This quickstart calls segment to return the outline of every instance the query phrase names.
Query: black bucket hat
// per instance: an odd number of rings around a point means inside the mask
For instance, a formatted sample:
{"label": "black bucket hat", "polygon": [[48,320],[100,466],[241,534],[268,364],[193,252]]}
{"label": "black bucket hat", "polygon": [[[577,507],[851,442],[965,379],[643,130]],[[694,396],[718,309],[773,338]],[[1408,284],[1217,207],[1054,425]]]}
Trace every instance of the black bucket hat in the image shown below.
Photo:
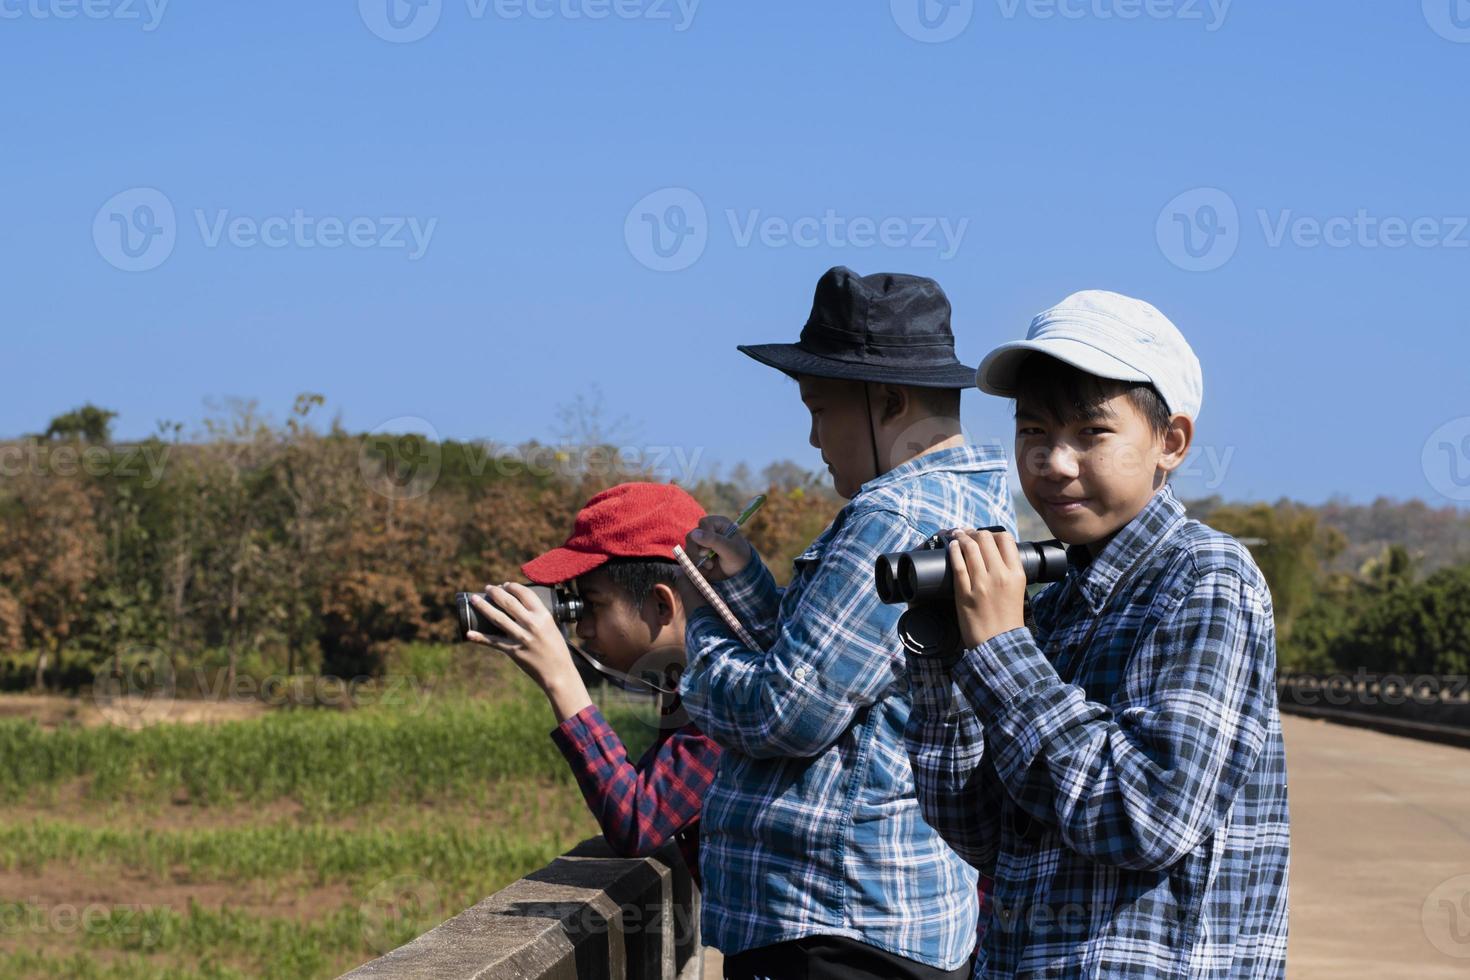
{"label": "black bucket hat", "polygon": [[886,273],[862,277],[845,267],[835,267],[824,274],[817,284],[811,314],[796,344],[739,345],[737,349],[758,361],[793,376],[800,375],[946,389],[968,388],[975,384],[976,370],[959,362],[954,353],[950,303],[937,282],[925,277]]}

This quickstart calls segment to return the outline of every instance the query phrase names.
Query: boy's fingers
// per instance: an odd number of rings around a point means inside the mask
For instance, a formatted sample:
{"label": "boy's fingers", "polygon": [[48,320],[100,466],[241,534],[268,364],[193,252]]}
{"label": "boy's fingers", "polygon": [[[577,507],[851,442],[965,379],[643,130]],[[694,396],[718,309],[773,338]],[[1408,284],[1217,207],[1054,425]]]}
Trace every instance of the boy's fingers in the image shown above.
{"label": "boy's fingers", "polygon": [[481,596],[476,595],[471,597],[471,602],[480,613],[511,640],[523,644],[526,639],[525,632],[517,621]]}
{"label": "boy's fingers", "polygon": [[1013,571],[1023,570],[1024,568],[1015,539],[1007,532],[995,535],[995,537],[1000,556],[1006,567]]}
{"label": "boy's fingers", "polygon": [[957,597],[967,594],[970,590],[970,577],[960,538],[956,537],[951,540],[948,546],[950,563],[952,568],[955,590]]}
{"label": "boy's fingers", "polygon": [[1005,565],[994,533],[987,531],[980,531],[975,534],[976,545],[982,556],[987,573],[993,574],[1004,569]]}
{"label": "boy's fingers", "polygon": [[503,587],[505,591],[517,599],[528,612],[534,615],[540,610],[544,610],[544,606],[534,592],[524,584],[518,583],[508,583]]}
{"label": "boy's fingers", "polygon": [[958,540],[966,563],[970,582],[969,588],[973,589],[978,585],[980,577],[985,574],[986,568],[983,555],[980,550],[974,536],[976,532],[969,532],[961,535]]}

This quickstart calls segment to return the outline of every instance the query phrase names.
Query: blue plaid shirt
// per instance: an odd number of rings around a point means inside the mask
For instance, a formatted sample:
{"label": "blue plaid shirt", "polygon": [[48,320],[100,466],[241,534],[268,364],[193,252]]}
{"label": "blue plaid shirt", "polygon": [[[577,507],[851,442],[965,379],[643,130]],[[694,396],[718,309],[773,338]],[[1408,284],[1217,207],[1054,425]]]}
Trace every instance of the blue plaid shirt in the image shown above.
{"label": "blue plaid shirt", "polygon": [[690,617],[686,639],[688,666],[680,687],[684,705],[701,730],[726,749],[704,804],[700,861],[704,883],[703,926],[707,941],[727,954],[810,935],[847,937],[944,970],[962,966],[976,944],[977,876],[922,819],[902,735],[910,710],[902,652],[894,627],[903,608],[880,604],[873,584],[877,555],[917,547],[931,535],[953,526],[1014,526],[1005,455],[997,448],[967,446],[920,455],[863,486],[796,562],[790,586],[780,591],[760,558],[716,588],[762,649],[744,648],[713,611],[703,607]]}
{"label": "blue plaid shirt", "polygon": [[906,734],[925,816],[962,855],[995,876],[994,908],[975,974],[987,977],[1282,977],[1287,937],[1288,818],[1285,759],[1275,687],[1275,639],[1270,594],[1256,564],[1238,541],[1187,517],[1167,486],[1087,564],[1085,549],[1071,549],[1068,576],[1033,600],[1034,630],[1014,629],[954,658],[909,658],[915,705]]}

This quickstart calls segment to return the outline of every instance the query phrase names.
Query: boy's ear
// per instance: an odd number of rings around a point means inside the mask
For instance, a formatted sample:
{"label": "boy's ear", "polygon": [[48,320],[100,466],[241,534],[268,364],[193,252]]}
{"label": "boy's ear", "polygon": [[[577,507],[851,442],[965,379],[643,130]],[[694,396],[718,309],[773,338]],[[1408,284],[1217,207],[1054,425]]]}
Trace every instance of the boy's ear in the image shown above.
{"label": "boy's ear", "polygon": [[682,609],[682,603],[676,590],[671,586],[665,583],[655,583],[651,589],[646,601],[652,603],[652,610],[658,622],[663,625],[669,625],[678,611]]}
{"label": "boy's ear", "polygon": [[904,386],[885,384],[880,387],[880,402],[881,406],[880,419],[884,422],[901,418],[910,405],[911,397],[909,391]]}
{"label": "boy's ear", "polygon": [[1192,445],[1194,430],[1193,420],[1189,416],[1177,414],[1171,417],[1169,426],[1163,436],[1162,452],[1158,464],[1165,474],[1169,474],[1182,465]]}

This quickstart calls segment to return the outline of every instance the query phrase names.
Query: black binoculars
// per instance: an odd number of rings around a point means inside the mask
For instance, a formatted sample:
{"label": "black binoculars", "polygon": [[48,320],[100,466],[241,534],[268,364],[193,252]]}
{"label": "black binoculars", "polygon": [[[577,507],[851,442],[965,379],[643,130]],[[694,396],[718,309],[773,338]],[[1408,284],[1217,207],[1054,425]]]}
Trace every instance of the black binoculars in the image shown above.
{"label": "black binoculars", "polygon": [[[947,534],[941,533],[930,538],[919,548],[912,551],[886,554],[877,559],[875,570],[875,585],[881,601],[888,604],[927,602],[952,598],[954,587],[953,570],[949,562]],[[1018,542],[1018,549],[1030,584],[1059,582],[1065,575],[1067,562],[1065,547],[1060,541]],[[1005,532],[1003,527],[991,527],[984,530],[998,533]]]}
{"label": "black binoculars", "polygon": [[[559,587],[527,585],[548,610],[559,625],[574,623],[583,615],[583,600],[569,590]],[[473,595],[480,594],[493,605],[493,601],[486,594],[461,592],[455,595],[455,602],[460,638],[464,639],[467,633],[473,631],[488,637],[503,636],[503,632],[481,616],[470,600]]]}
{"label": "black binoculars", "polygon": [[[920,548],[911,551],[880,555],[875,564],[875,586],[881,601],[887,604],[907,603],[910,609],[899,619],[898,632],[905,647],[918,654],[929,655],[959,648],[960,636],[954,602],[954,576],[948,553],[949,533],[943,532],[928,539]],[[1018,548],[1029,584],[1056,582],[1064,578],[1067,566],[1065,546],[1058,540],[1042,542],[1018,542]],[[984,530],[999,533],[1005,528],[991,527]]]}

